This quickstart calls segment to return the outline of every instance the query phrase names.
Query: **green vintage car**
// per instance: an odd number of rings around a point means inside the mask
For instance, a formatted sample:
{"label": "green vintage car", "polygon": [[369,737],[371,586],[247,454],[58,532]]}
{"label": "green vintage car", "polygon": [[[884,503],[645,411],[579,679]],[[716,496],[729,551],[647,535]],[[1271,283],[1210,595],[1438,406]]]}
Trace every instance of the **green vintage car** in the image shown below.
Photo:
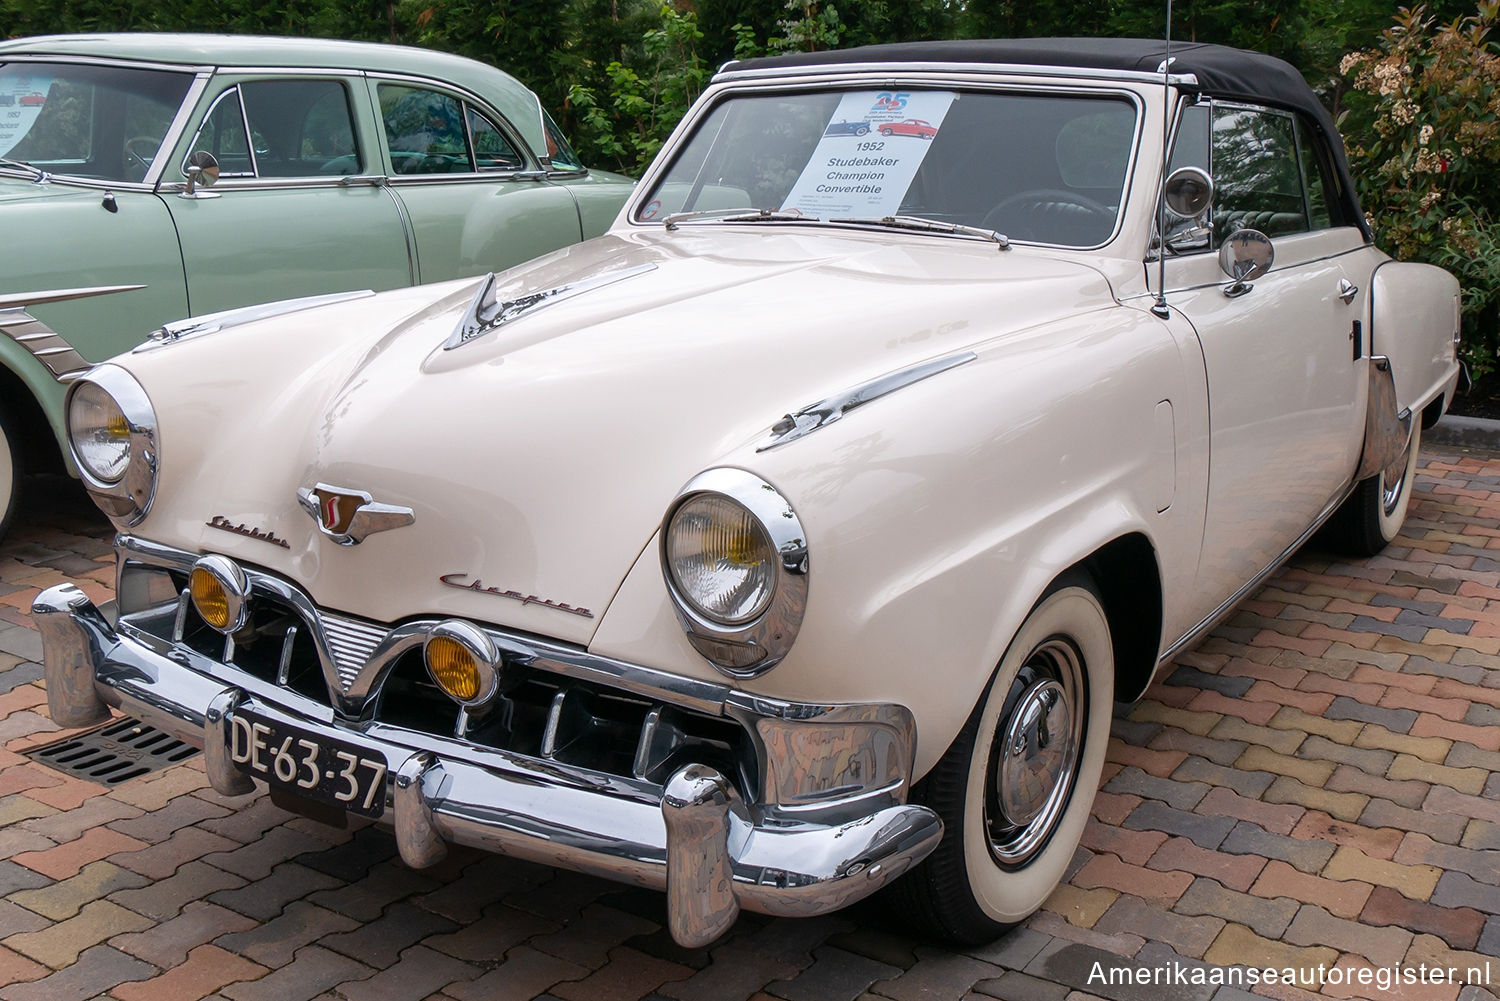
{"label": "green vintage car", "polygon": [[16,507],[21,470],[72,467],[62,436],[65,385],[92,364],[126,350],[169,321],[275,300],[437,281],[501,270],[606,230],[631,190],[631,179],[584,168],[533,92],[499,69],[455,56],[399,46],[308,39],[144,34],[41,37],[0,43],[0,235],[0,452],[0,534]]}

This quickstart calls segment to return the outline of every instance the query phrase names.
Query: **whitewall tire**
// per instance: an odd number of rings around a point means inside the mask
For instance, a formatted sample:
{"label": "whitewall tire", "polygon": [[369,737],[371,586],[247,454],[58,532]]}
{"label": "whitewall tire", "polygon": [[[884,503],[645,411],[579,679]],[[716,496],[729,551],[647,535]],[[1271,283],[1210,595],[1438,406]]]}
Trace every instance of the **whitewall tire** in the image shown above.
{"label": "whitewall tire", "polygon": [[1360,482],[1327,524],[1324,539],[1336,549],[1355,556],[1371,556],[1380,552],[1399,535],[1407,514],[1415,480],[1421,436],[1420,417],[1414,414],[1412,431],[1405,450],[1390,466]]}
{"label": "whitewall tire", "polygon": [[1072,858],[1088,818],[1102,768],[1111,717],[1114,673],[1112,642],[1105,612],[1089,579],[1070,574],[1035,606],[1012,640],[982,700],[947,753],[918,786],[915,797],[938,812],[946,827],[939,848],[896,888],[902,909],[923,929],[950,941],[970,944],[991,940],[1038,909],[1061,880]]}
{"label": "whitewall tire", "polygon": [[0,538],[3,538],[18,505],[23,471],[20,463],[21,443],[15,432],[16,424],[10,420],[4,408],[0,406]]}

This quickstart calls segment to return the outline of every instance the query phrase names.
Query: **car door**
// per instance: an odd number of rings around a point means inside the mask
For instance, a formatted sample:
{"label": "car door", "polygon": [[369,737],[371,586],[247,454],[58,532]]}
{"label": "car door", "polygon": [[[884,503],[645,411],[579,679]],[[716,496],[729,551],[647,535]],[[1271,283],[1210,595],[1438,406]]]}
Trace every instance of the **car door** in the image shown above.
{"label": "car door", "polygon": [[[1210,475],[1197,592],[1205,610],[1214,608],[1270,566],[1343,496],[1359,459],[1367,385],[1363,324],[1369,251],[1358,228],[1337,225],[1327,197],[1327,160],[1311,143],[1311,133],[1294,115],[1278,110],[1217,102],[1185,109],[1173,163],[1205,166],[1214,178],[1213,233],[1201,250],[1170,256],[1165,268],[1168,303],[1188,317],[1197,331],[1207,373],[1210,422]],[[1255,229],[1270,238],[1274,252],[1273,270],[1249,283],[1232,284],[1221,271],[1215,250],[1234,232]]]}
{"label": "car door", "polygon": [[216,157],[221,175],[215,187],[163,197],[179,230],[191,311],[200,314],[258,302],[355,289],[385,289],[414,283],[415,273],[406,228],[392,194],[386,192],[368,117],[357,114],[365,98],[362,81],[331,75],[287,75],[215,79],[221,85],[205,98],[203,116],[170,172],[185,179],[187,154],[203,149]]}
{"label": "car door", "polygon": [[379,116],[391,187],[410,218],[414,236],[418,279],[433,282],[502,270],[582,239],[578,210],[568,190],[547,180],[547,172],[508,121],[471,97],[421,82],[376,78],[368,81]]}

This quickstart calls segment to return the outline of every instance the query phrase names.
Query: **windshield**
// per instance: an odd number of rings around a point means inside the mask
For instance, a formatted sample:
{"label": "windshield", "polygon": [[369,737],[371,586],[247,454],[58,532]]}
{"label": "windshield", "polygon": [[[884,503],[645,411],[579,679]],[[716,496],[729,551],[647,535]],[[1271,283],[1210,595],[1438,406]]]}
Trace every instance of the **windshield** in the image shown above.
{"label": "windshield", "polygon": [[191,73],[107,66],[45,62],[13,62],[0,65],[0,157],[26,163],[51,173],[127,182],[141,181],[154,159],[192,81]]}
{"label": "windshield", "polygon": [[1107,242],[1115,228],[1134,142],[1136,106],[1124,97],[1056,95],[988,90],[912,90],[817,90],[728,97],[706,115],[637,212],[636,221],[651,222],[690,212],[768,211],[828,219],[909,216],[995,230],[1015,240],[1072,247],[1093,247]]}

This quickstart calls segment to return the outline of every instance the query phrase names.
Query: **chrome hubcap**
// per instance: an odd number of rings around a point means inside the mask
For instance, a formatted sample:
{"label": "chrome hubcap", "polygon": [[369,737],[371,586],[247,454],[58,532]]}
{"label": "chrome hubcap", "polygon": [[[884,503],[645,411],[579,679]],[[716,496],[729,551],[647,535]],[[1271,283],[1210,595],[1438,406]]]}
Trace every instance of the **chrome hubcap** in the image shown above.
{"label": "chrome hubcap", "polygon": [[1000,864],[1012,867],[1024,864],[1047,843],[1069,800],[1078,766],[1083,732],[1083,669],[1080,656],[1072,644],[1060,638],[1045,641],[1028,659],[1012,685],[996,734],[996,745],[992,751],[986,802],[986,820],[992,854]]}
{"label": "chrome hubcap", "polygon": [[1066,694],[1059,682],[1048,680],[1034,685],[1024,693],[1006,729],[996,776],[1001,815],[1013,826],[1025,826],[1039,816],[1061,779],[1073,737]]}

